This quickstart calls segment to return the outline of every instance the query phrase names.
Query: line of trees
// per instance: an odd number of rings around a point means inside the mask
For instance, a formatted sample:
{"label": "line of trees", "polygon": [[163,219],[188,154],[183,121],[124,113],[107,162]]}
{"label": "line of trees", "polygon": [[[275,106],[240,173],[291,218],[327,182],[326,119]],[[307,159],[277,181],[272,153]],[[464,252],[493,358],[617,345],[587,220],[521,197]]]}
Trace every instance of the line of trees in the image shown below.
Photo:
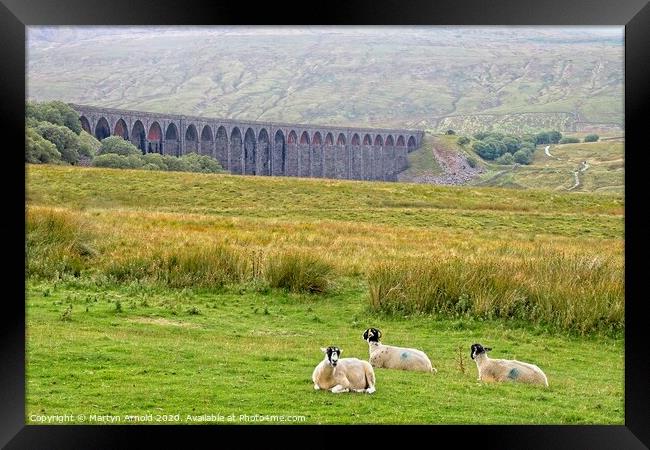
{"label": "line of trees", "polygon": [[[534,135],[530,134],[521,136],[518,136],[496,132],[480,132],[473,135],[475,140],[471,149],[483,159],[495,162],[499,164],[510,164],[517,163],[527,165],[532,163],[536,145],[547,142],[558,141],[561,137],[561,133],[552,131],[554,132],[545,132]],[[462,145],[466,145],[470,140],[466,137]]]}
{"label": "line of trees", "polygon": [[[536,134],[525,134],[520,136],[495,132],[486,131],[473,134],[472,150],[484,160],[493,161],[499,164],[510,164],[517,163],[527,165],[533,163],[533,156],[537,145],[542,145],[574,143],[579,143],[580,139],[573,137],[563,137],[559,131],[554,130],[540,132]],[[471,142],[470,138],[466,136],[459,136],[457,140],[458,145],[464,147]],[[595,134],[591,134],[584,137],[584,142],[594,142],[598,140],[599,136]]]}
{"label": "line of trees", "polygon": [[128,168],[154,170],[217,173],[224,172],[219,162],[208,156],[192,153],[178,157],[151,153],[143,155],[137,147],[120,136],[110,136],[100,141],[82,129],[78,115],[70,106],[60,101],[41,102],[26,102],[26,125],[25,158],[26,163],[40,164],[44,163],[77,165],[82,161],[97,167]]}

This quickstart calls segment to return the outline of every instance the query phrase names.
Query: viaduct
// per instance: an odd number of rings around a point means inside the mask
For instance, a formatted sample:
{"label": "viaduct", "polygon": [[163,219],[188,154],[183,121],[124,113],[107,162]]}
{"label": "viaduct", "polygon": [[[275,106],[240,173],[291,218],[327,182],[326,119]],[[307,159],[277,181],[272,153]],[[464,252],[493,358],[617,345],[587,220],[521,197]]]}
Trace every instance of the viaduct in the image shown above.
{"label": "viaduct", "polygon": [[79,115],[83,129],[100,140],[112,135],[118,135],[131,142],[144,153],[154,152],[166,155],[180,156],[192,152],[213,157],[232,174],[314,177],[367,180],[395,181],[397,174],[407,168],[407,154],[420,146],[424,133],[420,130],[355,128],[211,118],[184,115],[164,114],[69,104]]}

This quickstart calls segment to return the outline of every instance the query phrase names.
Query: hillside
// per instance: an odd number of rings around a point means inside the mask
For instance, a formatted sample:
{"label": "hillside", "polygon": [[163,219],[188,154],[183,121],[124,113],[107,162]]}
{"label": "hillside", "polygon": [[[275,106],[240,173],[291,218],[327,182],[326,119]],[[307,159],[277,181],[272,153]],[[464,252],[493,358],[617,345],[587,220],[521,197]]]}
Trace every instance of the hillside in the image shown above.
{"label": "hillside", "polygon": [[295,28],[199,27],[149,28],[116,27],[28,27],[27,97],[37,100],[57,99],[91,105],[232,118],[364,126],[416,127],[442,133],[448,128],[469,133],[483,128],[518,132],[553,128],[564,130],[593,127],[620,130],[623,122],[623,36],[621,28],[461,27],[309,27]]}
{"label": "hillside", "polygon": [[491,164],[489,172],[477,180],[475,184],[482,186],[492,186],[548,189],[558,191],[593,192],[615,192],[620,194],[624,193],[624,142],[620,140],[600,141],[602,142],[555,145],[551,145],[548,150],[549,156],[544,150],[544,146],[538,146],[534,156],[534,163],[528,166],[520,165],[506,168]]}

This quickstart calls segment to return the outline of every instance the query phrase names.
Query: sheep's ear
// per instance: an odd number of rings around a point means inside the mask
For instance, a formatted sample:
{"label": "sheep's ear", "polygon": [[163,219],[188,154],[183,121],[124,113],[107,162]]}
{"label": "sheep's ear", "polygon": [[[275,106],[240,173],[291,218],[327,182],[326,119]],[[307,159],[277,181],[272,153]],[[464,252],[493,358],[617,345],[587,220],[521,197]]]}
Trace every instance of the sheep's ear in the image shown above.
{"label": "sheep's ear", "polygon": [[488,352],[492,350],[492,348],[486,347],[484,348],[485,352]]}
{"label": "sheep's ear", "polygon": [[322,347],[320,348],[323,353],[327,353],[327,348],[324,348]]}
{"label": "sheep's ear", "polygon": [[378,331],[378,339],[380,339],[382,335],[382,332],[380,330],[376,330]]}

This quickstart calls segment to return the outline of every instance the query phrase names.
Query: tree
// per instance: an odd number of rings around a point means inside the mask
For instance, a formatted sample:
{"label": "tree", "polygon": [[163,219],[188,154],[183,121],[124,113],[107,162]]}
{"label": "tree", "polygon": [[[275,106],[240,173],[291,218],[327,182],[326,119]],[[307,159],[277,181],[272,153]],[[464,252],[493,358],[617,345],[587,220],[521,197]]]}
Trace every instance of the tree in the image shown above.
{"label": "tree", "polygon": [[470,139],[469,138],[465,136],[462,136],[457,139],[457,144],[461,146],[463,146],[469,143],[470,141]]}
{"label": "tree", "polygon": [[514,163],[514,158],[512,154],[510,153],[504,153],[503,155],[496,159],[495,163],[496,162],[499,164],[509,165]]}
{"label": "tree", "polygon": [[31,163],[48,163],[62,160],[61,159],[61,155],[54,144],[44,138],[33,128],[26,128],[25,153],[25,161]]}
{"label": "tree", "polygon": [[533,157],[532,153],[527,150],[522,149],[515,152],[513,156],[514,162],[527,165],[532,163],[533,161]]}
{"label": "tree", "polygon": [[562,134],[560,132],[553,130],[548,133],[550,143],[557,144],[560,140],[562,138]]}
{"label": "tree", "polygon": [[52,101],[43,103],[29,102],[26,105],[26,117],[35,119],[39,121],[44,121],[67,127],[76,134],[80,133],[82,129],[78,114],[66,103],[59,101]]}
{"label": "tree", "polygon": [[85,131],[82,130],[79,136],[79,154],[89,158],[93,158],[97,153],[101,147],[101,143],[93,136]]}
{"label": "tree", "polygon": [[522,143],[520,139],[513,136],[505,136],[502,140],[502,141],[506,146],[508,154],[509,153],[514,153],[521,148],[522,144]]}
{"label": "tree", "polygon": [[584,142],[595,142],[599,140],[599,136],[596,134],[590,134],[586,136],[585,135]]}
{"label": "tree", "polygon": [[42,121],[38,125],[35,129],[41,136],[54,144],[61,155],[61,159],[71,164],[76,164],[79,159],[78,149],[79,147],[79,139],[77,135],[68,128],[64,126]]}
{"label": "tree", "polygon": [[494,160],[499,156],[498,152],[490,143],[485,141],[479,140],[473,144],[472,149],[482,158],[486,160]]}
{"label": "tree", "polygon": [[455,131],[451,129],[448,129],[445,134],[450,135],[455,135]]}
{"label": "tree", "polygon": [[125,156],[133,155],[136,156],[141,156],[141,151],[130,142],[125,140],[120,136],[109,136],[101,141],[101,145],[97,154],[99,155],[114,154]]}
{"label": "tree", "polygon": [[548,132],[541,132],[535,135],[535,144],[538,145],[550,144],[550,137]]}

